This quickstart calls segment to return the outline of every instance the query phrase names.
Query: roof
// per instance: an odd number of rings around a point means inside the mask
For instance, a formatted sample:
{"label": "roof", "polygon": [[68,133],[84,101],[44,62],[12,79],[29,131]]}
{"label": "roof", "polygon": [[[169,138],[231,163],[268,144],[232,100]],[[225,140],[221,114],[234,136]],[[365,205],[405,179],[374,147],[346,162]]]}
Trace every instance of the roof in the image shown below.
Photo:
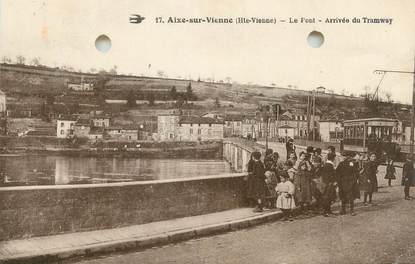
{"label": "roof", "polygon": [[78,119],[75,125],[80,125],[87,126],[91,124],[90,120],[88,119]]}
{"label": "roof", "polygon": [[190,116],[182,116],[180,119],[179,123],[182,124],[223,124],[223,121],[208,117]]}
{"label": "roof", "polygon": [[321,120],[317,121],[321,123],[322,122],[334,122],[339,123],[337,122],[342,122],[342,120],[336,119],[327,119],[323,120]]}
{"label": "roof", "polygon": [[344,123],[358,122],[375,121],[393,122],[400,121],[397,119],[385,118],[377,117],[375,118],[358,119],[346,120],[344,120]]}
{"label": "roof", "polygon": [[4,92],[0,90],[0,95],[5,95],[5,93]]}
{"label": "roof", "polygon": [[102,127],[92,127],[90,130],[89,134],[103,134],[104,132],[104,128]]}
{"label": "roof", "polygon": [[289,129],[294,129],[294,127],[287,125],[280,125],[282,126],[278,126],[278,128]]}
{"label": "roof", "polygon": [[105,130],[138,130],[138,126],[134,125],[117,125],[115,126],[105,127]]}
{"label": "roof", "polygon": [[225,121],[241,121],[245,118],[244,117],[243,115],[234,114],[232,115],[226,115],[225,117]]}

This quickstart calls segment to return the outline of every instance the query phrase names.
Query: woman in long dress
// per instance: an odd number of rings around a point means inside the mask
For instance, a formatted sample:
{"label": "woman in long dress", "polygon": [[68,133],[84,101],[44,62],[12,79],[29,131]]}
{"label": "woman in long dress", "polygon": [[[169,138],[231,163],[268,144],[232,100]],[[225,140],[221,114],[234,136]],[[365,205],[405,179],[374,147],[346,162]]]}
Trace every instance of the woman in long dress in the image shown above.
{"label": "woman in long dress", "polygon": [[309,210],[310,205],[312,200],[311,186],[312,176],[312,166],[309,160],[307,160],[305,151],[300,154],[297,172],[294,179],[295,191],[295,195],[296,201],[300,206],[302,212],[305,209]]}
{"label": "woman in long dress", "polygon": [[248,197],[256,201],[256,207],[253,212],[262,212],[264,205],[264,200],[266,196],[267,190],[265,173],[264,164],[260,159],[261,157],[261,153],[256,151],[252,153],[251,158],[248,164]]}

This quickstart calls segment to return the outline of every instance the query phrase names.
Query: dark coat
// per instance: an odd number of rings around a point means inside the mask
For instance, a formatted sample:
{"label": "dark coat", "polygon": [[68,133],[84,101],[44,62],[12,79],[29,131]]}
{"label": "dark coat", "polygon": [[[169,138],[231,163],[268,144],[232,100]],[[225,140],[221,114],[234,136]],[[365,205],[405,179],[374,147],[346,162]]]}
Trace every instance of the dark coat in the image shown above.
{"label": "dark coat", "polygon": [[340,162],[336,170],[336,179],[339,189],[339,195],[341,200],[353,200],[360,197],[358,182],[359,176],[359,171],[357,162],[350,158],[346,158],[344,161]]}
{"label": "dark coat", "polygon": [[249,198],[258,199],[263,199],[267,194],[268,189],[267,188],[265,181],[266,178],[264,173],[265,173],[264,165],[262,161],[258,161],[250,160],[248,163],[248,183],[247,181],[248,187],[247,195]]}
{"label": "dark coat", "polygon": [[301,161],[299,164],[297,173],[294,177],[295,193],[296,202],[301,203],[311,203],[312,199],[312,166],[310,162],[308,161]]}
{"label": "dark coat", "polygon": [[333,164],[326,162],[321,169],[320,177],[320,181],[317,186],[319,190],[321,193],[321,198],[328,201],[329,202],[334,201],[336,198],[336,192],[334,184],[336,180],[336,171]]}
{"label": "dark coat", "polygon": [[396,170],[393,164],[388,164],[386,168],[386,173],[384,178],[387,179],[396,179]]}
{"label": "dark coat", "polygon": [[406,161],[403,166],[402,185],[405,185],[405,182],[408,181],[409,186],[414,186],[415,180],[415,173],[414,162],[412,161]]}
{"label": "dark coat", "polygon": [[377,169],[378,165],[377,163],[373,161],[366,162],[368,163],[363,164],[363,172],[360,174],[359,181],[360,190],[365,192],[372,193],[377,191]]}

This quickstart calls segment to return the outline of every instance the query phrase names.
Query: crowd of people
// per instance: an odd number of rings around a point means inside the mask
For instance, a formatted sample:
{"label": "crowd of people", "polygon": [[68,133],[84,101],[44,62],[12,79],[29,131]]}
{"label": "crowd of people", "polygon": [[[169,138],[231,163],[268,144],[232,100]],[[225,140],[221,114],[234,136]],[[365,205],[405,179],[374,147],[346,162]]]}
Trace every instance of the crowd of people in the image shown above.
{"label": "crowd of people", "polygon": [[[361,154],[350,151],[342,153],[342,157],[336,156],[335,148],[331,145],[327,150],[327,155],[323,157],[321,148],[307,147],[306,151],[300,152],[297,156],[293,142],[287,141],[287,157],[285,161],[281,160],[279,154],[271,149],[267,149],[262,161],[260,151],[253,152],[247,168],[248,172],[248,196],[255,204],[254,212],[261,212],[265,208],[278,208],[282,210],[285,220],[289,221],[293,220],[293,209],[297,208],[298,216],[319,213],[328,216],[333,214],[331,207],[338,197],[341,202],[340,214],[344,215],[348,206],[350,215],[355,215],[354,206],[354,201],[363,197],[363,206],[376,205],[373,201],[373,194],[377,192],[378,188],[377,176],[379,163],[375,153]],[[415,183],[415,165],[411,158],[404,164],[402,182],[405,187],[405,199],[412,199],[409,195],[409,187]],[[386,178],[390,187],[392,180],[396,179],[396,172],[392,159],[386,159]]]}

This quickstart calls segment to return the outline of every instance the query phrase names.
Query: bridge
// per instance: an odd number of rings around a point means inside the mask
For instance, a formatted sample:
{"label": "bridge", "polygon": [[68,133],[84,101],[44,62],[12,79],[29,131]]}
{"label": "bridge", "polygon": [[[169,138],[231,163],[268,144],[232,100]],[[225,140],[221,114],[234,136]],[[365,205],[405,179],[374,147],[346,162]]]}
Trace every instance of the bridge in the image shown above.
{"label": "bridge", "polygon": [[223,157],[226,161],[230,163],[232,169],[237,172],[247,172],[247,165],[250,159],[251,153],[255,151],[260,151],[263,156],[265,152],[265,147],[262,145],[245,139],[239,138],[225,138],[223,142]]}

